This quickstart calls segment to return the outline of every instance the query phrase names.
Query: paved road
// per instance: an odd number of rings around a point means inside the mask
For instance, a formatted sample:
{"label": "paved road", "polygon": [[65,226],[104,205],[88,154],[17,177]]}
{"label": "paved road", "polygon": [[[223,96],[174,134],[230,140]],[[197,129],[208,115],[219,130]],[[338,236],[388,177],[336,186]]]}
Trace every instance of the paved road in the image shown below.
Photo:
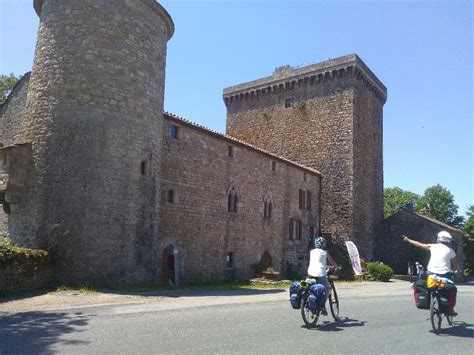
{"label": "paved road", "polygon": [[[386,284],[348,284],[339,286],[342,320],[335,324],[330,317],[323,317],[320,325],[314,329],[304,329],[300,313],[290,308],[286,292],[275,291],[232,293],[215,293],[211,296],[195,293],[135,299],[128,302],[106,305],[69,308],[57,304],[57,311],[52,309],[18,313],[13,311],[3,312],[0,321],[0,353],[169,353],[311,353],[323,351],[327,353],[416,354],[440,353],[453,354],[471,354],[474,343],[474,286],[459,286],[457,310],[460,314],[453,327],[447,327],[439,337],[432,333],[427,311],[417,310],[412,303],[410,283],[398,282]],[[3,303],[3,310],[8,309],[8,304]]]}

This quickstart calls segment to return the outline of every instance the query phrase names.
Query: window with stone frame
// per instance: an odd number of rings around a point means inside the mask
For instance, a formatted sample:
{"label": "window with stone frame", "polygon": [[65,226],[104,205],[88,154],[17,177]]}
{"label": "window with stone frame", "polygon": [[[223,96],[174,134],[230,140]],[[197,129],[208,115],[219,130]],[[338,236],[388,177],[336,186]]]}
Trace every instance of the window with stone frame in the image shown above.
{"label": "window with stone frame", "polygon": [[238,195],[236,190],[233,186],[229,191],[228,196],[228,212],[238,212]]}
{"label": "window with stone frame", "polygon": [[166,201],[170,203],[174,203],[174,191],[170,189],[171,190],[167,190],[165,196]]}
{"label": "window with stone frame", "polygon": [[289,239],[294,239],[301,240],[302,238],[302,221],[298,219],[296,219],[290,218],[289,229]]}
{"label": "window with stone frame", "polygon": [[285,108],[289,108],[293,106],[293,100],[291,98],[287,98],[286,100],[285,98],[284,106]]}
{"label": "window with stone frame", "polygon": [[307,191],[306,196],[306,208],[307,210],[311,210],[312,209],[311,198],[311,192],[309,191]]}
{"label": "window with stone frame", "polygon": [[170,137],[174,139],[178,139],[178,133],[179,129],[178,126],[172,125],[170,129]]}
{"label": "window with stone frame", "polygon": [[228,148],[228,152],[227,152],[229,157],[233,157],[234,155],[234,151],[233,146],[230,146],[229,144]]}
{"label": "window with stone frame", "polygon": [[299,209],[306,209],[306,193],[305,191],[300,189],[299,192]]}
{"label": "window with stone frame", "polygon": [[227,253],[226,258],[226,267],[229,268],[233,268],[233,254],[234,253],[231,252]]}
{"label": "window with stone frame", "polygon": [[271,218],[272,216],[272,202],[271,197],[267,196],[264,201],[264,218]]}

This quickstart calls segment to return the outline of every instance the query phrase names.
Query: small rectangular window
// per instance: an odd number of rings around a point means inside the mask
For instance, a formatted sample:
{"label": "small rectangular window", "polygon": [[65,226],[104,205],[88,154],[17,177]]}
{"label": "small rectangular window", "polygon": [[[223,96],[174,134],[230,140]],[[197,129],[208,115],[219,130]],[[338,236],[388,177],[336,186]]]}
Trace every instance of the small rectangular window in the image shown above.
{"label": "small rectangular window", "polygon": [[171,126],[170,134],[171,138],[176,139],[178,139],[178,127],[174,125]]}
{"label": "small rectangular window", "polygon": [[229,157],[233,157],[234,156],[233,153],[233,146],[228,146],[228,155]]}
{"label": "small rectangular window", "polygon": [[166,201],[172,203],[174,202],[174,194],[173,190],[167,190],[166,195]]}
{"label": "small rectangular window", "polygon": [[290,217],[289,230],[289,239],[293,239],[294,237],[294,219],[291,219]]}
{"label": "small rectangular window", "polygon": [[306,208],[305,197],[306,194],[304,190],[299,190],[299,209],[304,209]]}
{"label": "small rectangular window", "polygon": [[297,239],[300,240],[302,239],[302,222],[301,220],[297,220],[296,223],[296,229],[295,234]]}
{"label": "small rectangular window", "polygon": [[272,171],[276,171],[276,162],[274,161],[271,162]]}
{"label": "small rectangular window", "polygon": [[305,173],[303,173],[303,181],[307,181],[307,174]]}
{"label": "small rectangular window", "polygon": [[233,266],[233,253],[231,252],[229,252],[226,257],[226,267],[228,268],[232,268]]}
{"label": "small rectangular window", "polygon": [[314,236],[315,238],[314,233],[315,229],[314,226],[310,226],[309,229],[309,240],[313,240]]}
{"label": "small rectangular window", "polygon": [[292,107],[292,99],[288,98],[289,99],[285,99],[285,108],[289,108]]}
{"label": "small rectangular window", "polygon": [[311,202],[311,192],[309,191],[307,191],[307,199],[306,197],[307,205],[307,210],[311,210],[312,207]]}
{"label": "small rectangular window", "polygon": [[147,162],[143,161],[142,160],[140,168],[141,174],[142,175],[146,175],[146,163]]}

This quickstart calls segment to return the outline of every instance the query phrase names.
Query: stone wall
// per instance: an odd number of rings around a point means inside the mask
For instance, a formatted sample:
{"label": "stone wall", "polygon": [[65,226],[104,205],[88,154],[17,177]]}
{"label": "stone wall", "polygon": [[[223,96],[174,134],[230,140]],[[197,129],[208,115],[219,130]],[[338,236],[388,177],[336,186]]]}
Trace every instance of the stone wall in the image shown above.
{"label": "stone wall", "polygon": [[16,85],[10,94],[6,102],[0,106],[0,146],[9,146],[18,143],[24,143],[20,136],[24,107],[25,109],[28,87],[29,83],[30,73],[26,73]]}
{"label": "stone wall", "polygon": [[0,294],[7,294],[12,292],[29,291],[47,288],[52,286],[54,282],[54,270],[52,266],[51,261],[47,253],[41,250],[31,250],[6,247],[0,244]]}
{"label": "stone wall", "polygon": [[386,89],[355,54],[302,68],[281,67],[270,77],[224,89],[224,99],[227,109],[227,134],[320,171],[323,176],[322,201],[322,232],[336,236],[346,235],[353,239],[360,248],[361,254],[369,260],[372,256],[374,241],[380,231],[383,216],[382,121],[382,109],[386,96]]}
{"label": "stone wall", "polygon": [[[288,261],[299,272],[304,274],[308,265],[310,226],[319,232],[319,212],[320,176],[317,172],[290,162],[176,117],[165,115],[163,147],[160,224],[161,251],[172,244],[176,251],[178,278],[180,282],[194,282],[224,280],[229,273],[226,263],[226,256],[231,252],[233,257],[232,274],[238,279],[247,279],[252,276],[251,264],[258,263],[265,252],[270,253],[274,268],[285,274]],[[290,218],[302,220],[302,238],[289,239]],[[311,210],[299,209],[299,190],[311,191]],[[238,196],[238,212],[228,212],[228,194],[234,187]],[[264,218],[264,205],[265,197],[272,202],[272,218]],[[170,138],[171,126],[177,127],[177,138]],[[174,202],[167,201],[167,192],[173,190]],[[231,146],[233,156],[228,155]]]}
{"label": "stone wall", "polygon": [[420,250],[403,241],[401,236],[406,235],[410,238],[423,243],[432,244],[436,243],[438,231],[447,230],[453,237],[455,241],[454,246],[459,264],[462,266],[464,257],[463,250],[463,235],[462,231],[430,218],[415,213],[407,210],[404,210],[385,220],[385,230],[384,237],[379,244],[378,258],[389,265],[394,269],[395,273],[406,274],[408,267],[408,262],[414,263],[418,261],[426,268],[430,255],[429,251]]}

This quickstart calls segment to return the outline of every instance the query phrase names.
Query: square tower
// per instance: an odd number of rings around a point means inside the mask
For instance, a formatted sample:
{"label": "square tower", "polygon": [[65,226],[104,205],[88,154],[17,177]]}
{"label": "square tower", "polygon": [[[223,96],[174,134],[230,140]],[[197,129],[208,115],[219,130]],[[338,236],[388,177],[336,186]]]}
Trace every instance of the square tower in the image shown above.
{"label": "square tower", "polygon": [[387,97],[387,89],[357,55],[353,54],[300,68],[285,66],[277,68],[272,76],[226,88],[223,95],[227,110],[226,134],[319,171],[322,175],[321,228],[322,233],[332,237],[348,237],[356,242],[363,258],[372,259],[377,237],[382,232],[383,209],[383,106]]}

